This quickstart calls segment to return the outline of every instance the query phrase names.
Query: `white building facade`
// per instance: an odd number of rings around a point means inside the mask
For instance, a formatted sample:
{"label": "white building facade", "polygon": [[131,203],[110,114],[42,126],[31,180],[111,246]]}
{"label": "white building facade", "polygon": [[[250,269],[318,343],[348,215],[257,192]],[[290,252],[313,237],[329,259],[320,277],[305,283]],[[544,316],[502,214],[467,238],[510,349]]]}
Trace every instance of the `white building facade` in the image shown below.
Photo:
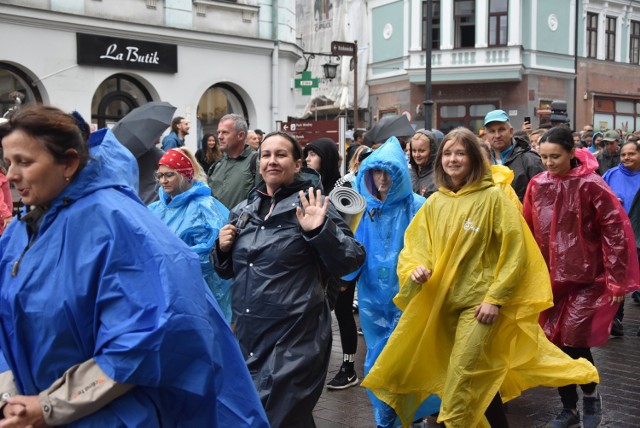
{"label": "white building facade", "polygon": [[1,0],[0,5],[0,31],[4,38],[0,51],[0,116],[14,106],[18,97],[21,103],[39,101],[70,111],[76,110],[98,127],[110,126],[134,108],[150,101],[166,101],[177,107],[176,114],[191,120],[191,130],[186,146],[196,149],[199,136],[216,129],[219,118],[228,113],[239,113],[247,118],[250,128],[275,129],[275,122],[295,113],[294,91],[291,84],[295,63],[301,56],[301,49],[295,45],[295,0],[252,0],[224,1],[202,0]]}

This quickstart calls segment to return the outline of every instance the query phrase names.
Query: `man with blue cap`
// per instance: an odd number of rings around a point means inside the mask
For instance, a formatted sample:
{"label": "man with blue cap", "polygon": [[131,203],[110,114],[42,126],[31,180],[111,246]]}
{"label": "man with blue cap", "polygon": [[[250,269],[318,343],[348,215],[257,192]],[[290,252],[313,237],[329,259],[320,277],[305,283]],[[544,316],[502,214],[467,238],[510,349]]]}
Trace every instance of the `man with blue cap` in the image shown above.
{"label": "man with blue cap", "polygon": [[506,166],[514,172],[514,178],[511,185],[522,202],[529,182],[532,177],[545,170],[538,153],[532,150],[528,141],[520,137],[513,137],[514,131],[509,122],[509,116],[504,110],[494,110],[487,113],[484,119],[484,127],[491,149],[491,162],[494,164],[501,164]]}

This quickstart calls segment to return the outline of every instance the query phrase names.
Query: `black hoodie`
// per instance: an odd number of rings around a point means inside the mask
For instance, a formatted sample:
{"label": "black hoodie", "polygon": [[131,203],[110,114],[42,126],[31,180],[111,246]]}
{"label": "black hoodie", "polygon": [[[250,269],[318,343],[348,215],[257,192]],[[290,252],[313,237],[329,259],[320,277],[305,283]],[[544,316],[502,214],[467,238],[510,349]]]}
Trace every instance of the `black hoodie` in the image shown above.
{"label": "black hoodie", "polygon": [[305,159],[309,151],[315,152],[321,159],[321,168],[319,172],[321,176],[322,185],[324,194],[328,195],[334,187],[336,182],[340,177],[339,166],[339,156],[336,144],[331,138],[320,138],[306,145],[304,149],[303,156]]}

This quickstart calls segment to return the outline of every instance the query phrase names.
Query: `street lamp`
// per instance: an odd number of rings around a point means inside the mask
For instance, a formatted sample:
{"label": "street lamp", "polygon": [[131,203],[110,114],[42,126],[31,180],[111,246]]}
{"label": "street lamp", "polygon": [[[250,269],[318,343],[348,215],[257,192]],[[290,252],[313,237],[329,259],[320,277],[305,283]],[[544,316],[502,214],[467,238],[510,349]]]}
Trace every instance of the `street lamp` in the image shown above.
{"label": "street lamp", "polygon": [[333,80],[336,77],[338,64],[329,62],[322,65],[324,73],[325,78],[329,80]]}
{"label": "street lamp", "polygon": [[339,62],[340,58],[338,55],[333,55],[329,53],[308,52],[302,51],[303,57],[305,61],[305,66],[303,70],[296,74],[302,74],[303,72],[308,70],[310,60],[315,58],[316,56],[320,56],[329,58],[329,62],[322,65],[325,79],[332,80],[336,77],[338,64],[331,62],[331,58],[336,58]]}
{"label": "street lamp", "polygon": [[[305,67],[299,74],[307,70],[309,65],[309,61],[317,56],[321,56],[328,57],[330,62],[334,56],[339,61],[342,56],[352,56],[354,76],[354,99],[353,103],[354,115],[354,130],[358,129],[359,124],[357,76],[358,68],[358,58],[357,60],[358,49],[357,40],[353,43],[337,41],[331,41],[331,53],[306,52],[302,52],[305,63]],[[322,65],[325,78],[331,80],[335,78],[337,74],[337,64],[329,62]]]}

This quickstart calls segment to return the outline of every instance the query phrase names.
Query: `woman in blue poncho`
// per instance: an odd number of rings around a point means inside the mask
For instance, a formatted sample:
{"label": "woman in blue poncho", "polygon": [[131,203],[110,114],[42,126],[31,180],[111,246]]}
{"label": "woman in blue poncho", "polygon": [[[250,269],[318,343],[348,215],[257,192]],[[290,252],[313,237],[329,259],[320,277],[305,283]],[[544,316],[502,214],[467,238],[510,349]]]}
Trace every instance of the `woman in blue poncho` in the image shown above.
{"label": "woman in blue poncho", "polygon": [[149,209],[155,214],[178,236],[198,254],[204,278],[215,297],[227,321],[231,322],[231,302],[230,291],[231,281],[220,278],[215,272],[209,258],[209,253],[218,236],[220,228],[226,224],[229,212],[227,208],[211,195],[211,190],[206,184],[206,176],[193,155],[185,147],[168,150],[159,161],[156,177],[161,186],[158,191],[160,200],[149,205]]}
{"label": "woman in blue poncho", "polygon": [[[425,201],[425,198],[413,193],[410,174],[405,155],[397,139],[392,137],[363,161],[356,179],[356,188],[367,200],[366,212],[359,225],[355,235],[356,239],[364,245],[367,255],[358,280],[358,293],[360,320],[367,347],[364,370],[366,375],[373,366],[396,326],[402,313],[392,300],[399,290],[399,283],[396,271],[399,254],[403,246],[405,231],[415,214]],[[399,424],[394,410],[369,392],[373,406],[375,423],[382,427],[393,427]],[[440,402],[434,395],[415,414],[416,418],[438,412]]]}
{"label": "woman in blue poncho", "polygon": [[268,423],[233,335],[203,281],[197,256],[142,204],[130,185],[138,173],[135,159],[107,128],[89,135],[86,123],[52,107],[34,105],[21,108],[0,131],[0,138],[8,168],[7,178],[14,184],[25,205],[20,221],[13,221],[0,240],[0,410],[6,426],[131,427],[267,427]]}

